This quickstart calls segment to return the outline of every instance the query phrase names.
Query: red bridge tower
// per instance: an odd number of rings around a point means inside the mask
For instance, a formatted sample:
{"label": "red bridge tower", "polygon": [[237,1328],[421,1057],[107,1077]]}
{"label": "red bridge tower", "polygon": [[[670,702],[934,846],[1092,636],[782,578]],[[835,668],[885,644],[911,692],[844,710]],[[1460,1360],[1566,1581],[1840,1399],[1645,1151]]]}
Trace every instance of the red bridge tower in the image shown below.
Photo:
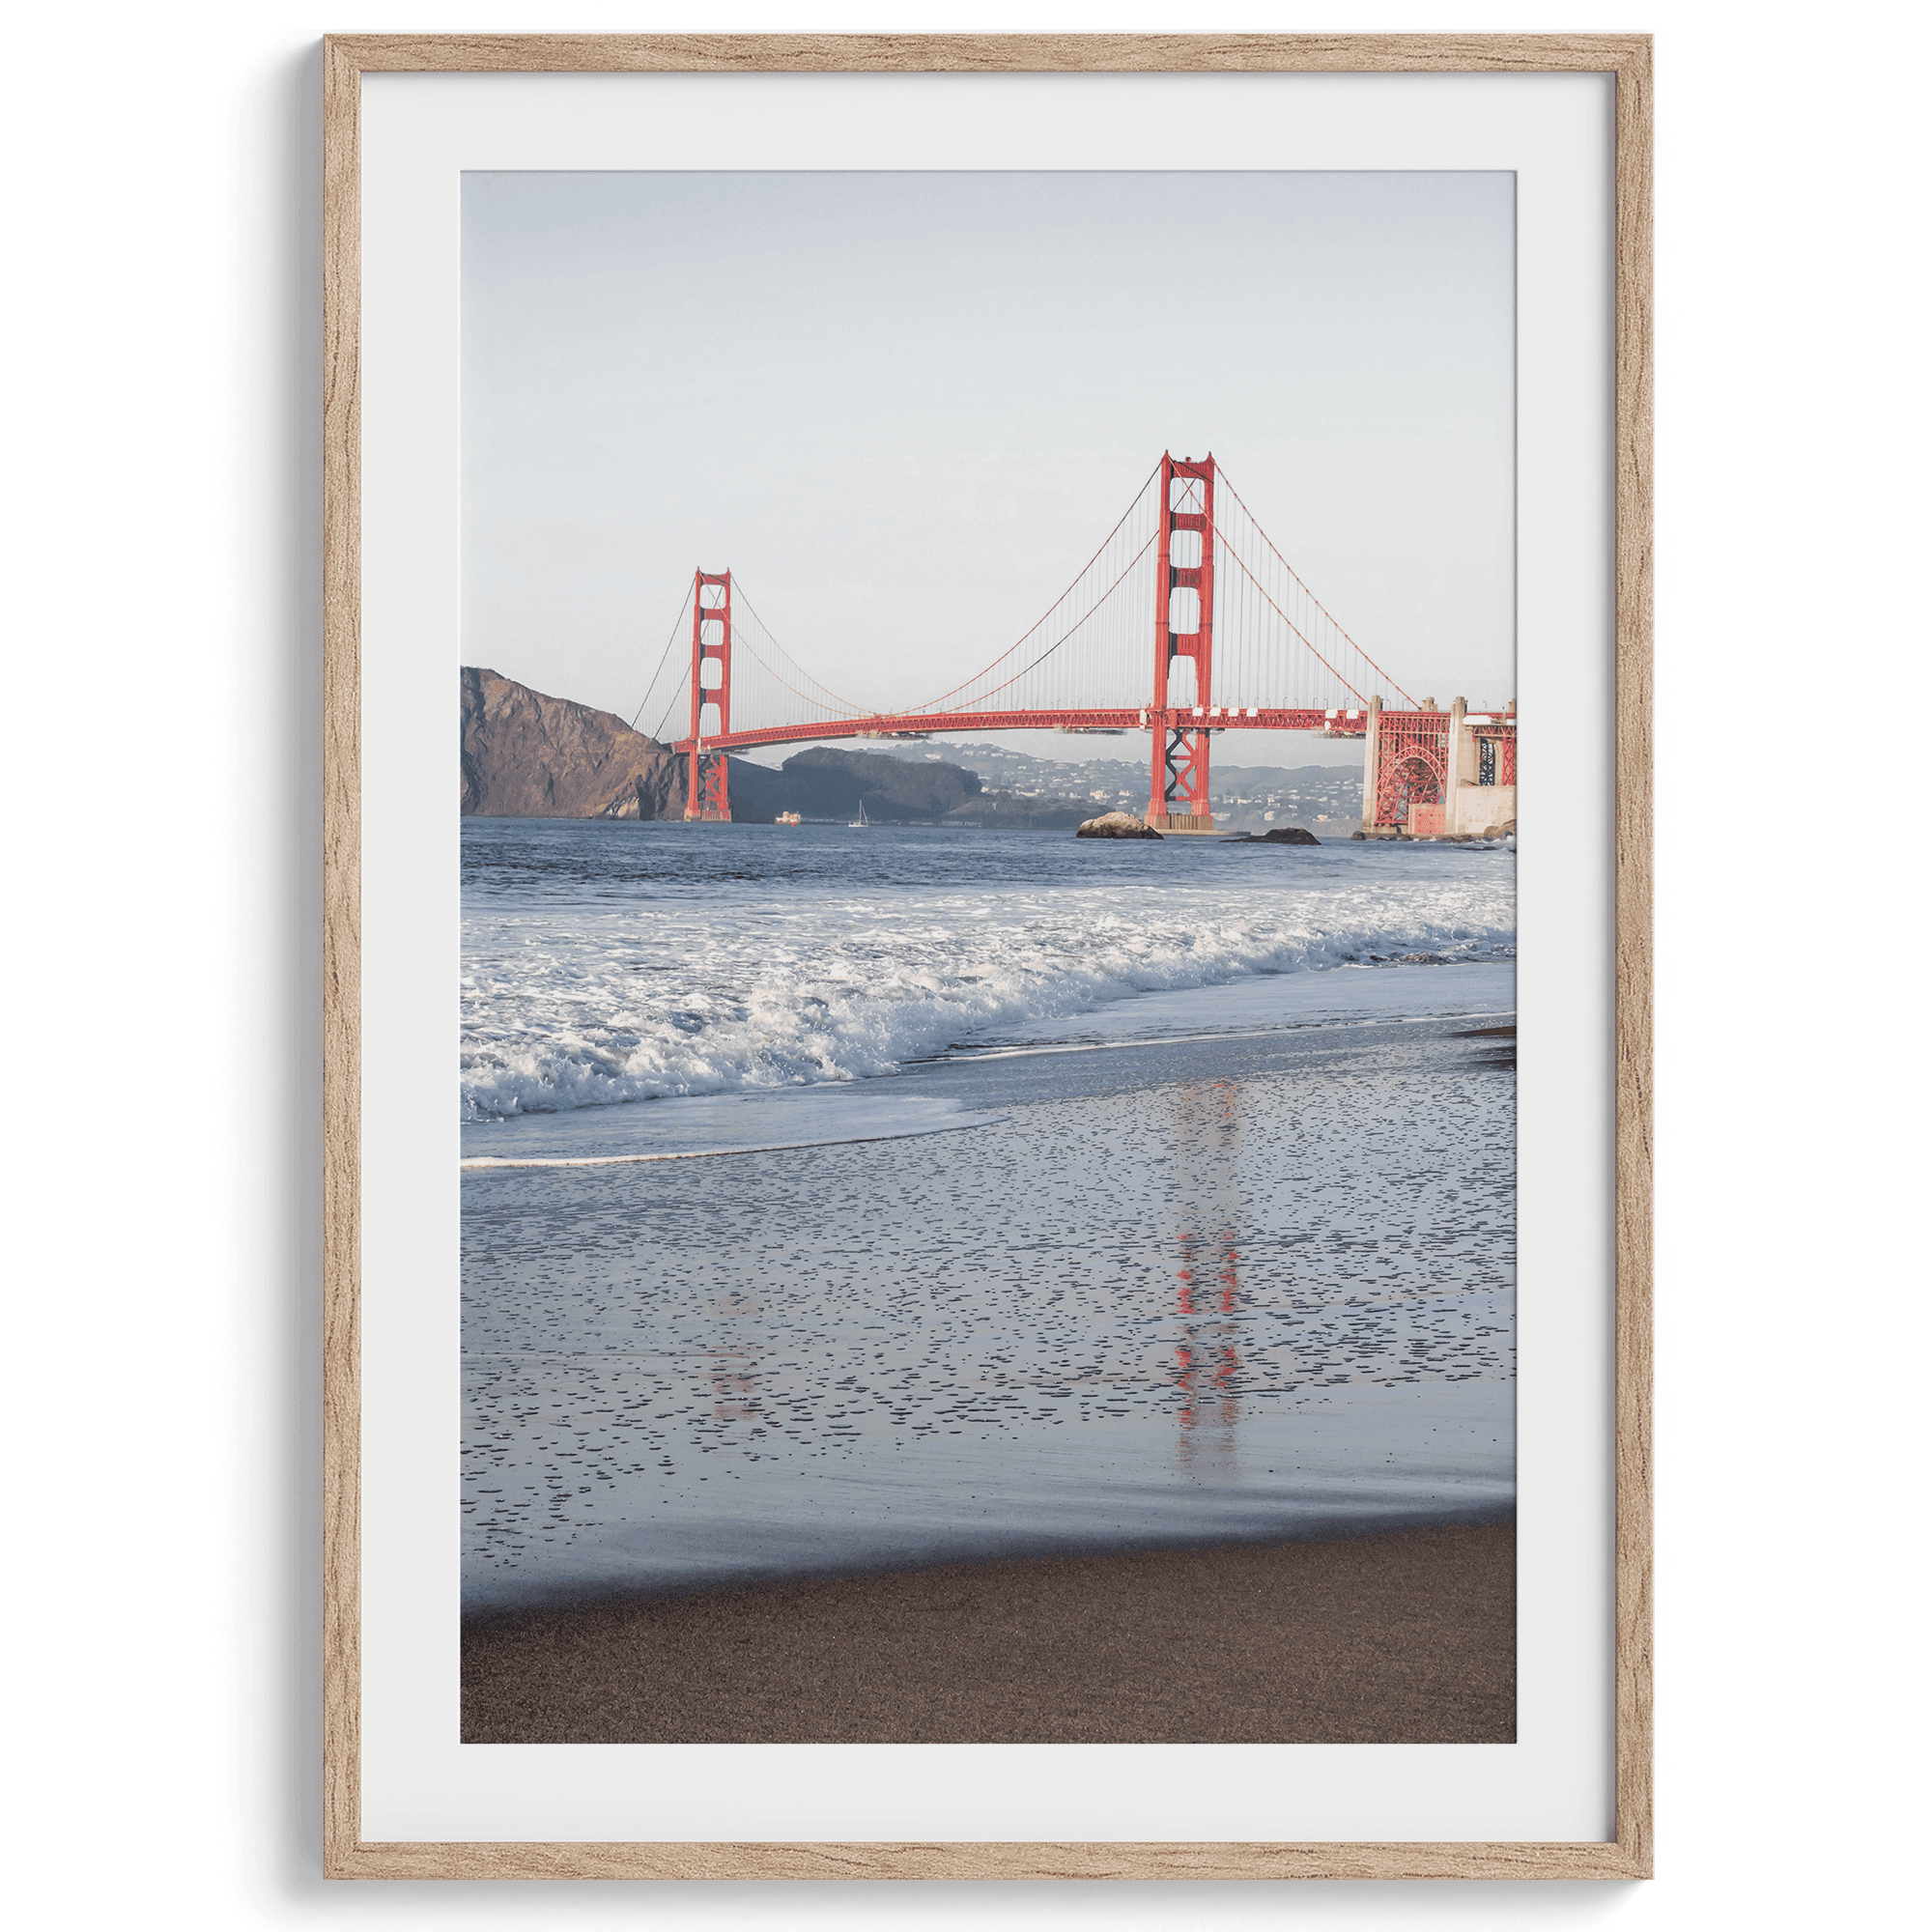
{"label": "red bridge tower", "polygon": [[[1214,460],[1211,453],[1202,462],[1162,457],[1156,571],[1155,646],[1152,703],[1146,716],[1152,734],[1152,767],[1148,824],[1163,832],[1213,832],[1209,802],[1209,735],[1206,721],[1210,714],[1214,595]],[[1186,704],[1174,705],[1169,679],[1176,658],[1191,659],[1193,691]]]}
{"label": "red bridge tower", "polygon": [[[696,572],[692,639],[689,786],[685,821],[728,821],[731,816],[728,796],[728,759],[724,752],[703,752],[704,711],[708,706],[717,712],[714,739],[730,733],[731,613],[730,605],[731,572],[716,575]],[[716,683],[707,688],[703,675],[706,665],[716,664],[720,672]]]}

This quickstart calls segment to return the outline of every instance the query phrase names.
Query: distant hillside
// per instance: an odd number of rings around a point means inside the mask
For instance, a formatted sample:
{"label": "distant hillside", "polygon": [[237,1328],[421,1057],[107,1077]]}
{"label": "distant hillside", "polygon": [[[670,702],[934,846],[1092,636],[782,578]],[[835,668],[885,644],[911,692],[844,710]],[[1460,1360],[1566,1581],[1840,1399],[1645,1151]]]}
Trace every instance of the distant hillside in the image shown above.
{"label": "distant hillside", "polygon": [[815,747],[792,755],[778,772],[733,759],[729,790],[736,818],[745,819],[794,810],[809,819],[851,819],[863,802],[867,818],[883,823],[947,823],[997,829],[1071,829],[1093,813],[1087,803],[1056,795],[1016,796],[1006,790],[986,791],[975,771],[927,755],[915,762],[899,754]]}
{"label": "distant hillside", "polygon": [[1072,830],[1097,812],[1094,805],[1053,793],[1019,794],[1002,789],[988,792],[949,813],[947,822],[989,829],[1011,830]]}
{"label": "distant hillside", "polygon": [[488,668],[462,668],[461,807],[462,815],[569,818],[682,816],[681,763],[659,743],[634,730],[613,714],[538,693]]}
{"label": "distant hillside", "polygon": [[818,747],[792,755],[778,772],[747,761],[732,759],[729,784],[735,818],[774,817],[780,810],[795,810],[808,819],[850,820],[863,802],[867,817],[883,822],[932,822],[978,797],[981,788],[978,776],[947,762],[910,763],[885,754]]}

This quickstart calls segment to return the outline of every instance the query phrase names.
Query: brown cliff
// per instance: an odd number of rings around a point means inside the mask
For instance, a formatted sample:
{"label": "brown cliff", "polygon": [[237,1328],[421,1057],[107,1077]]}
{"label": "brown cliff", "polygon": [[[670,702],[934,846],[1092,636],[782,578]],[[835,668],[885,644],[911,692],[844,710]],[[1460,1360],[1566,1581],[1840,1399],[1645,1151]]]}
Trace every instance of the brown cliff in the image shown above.
{"label": "brown cliff", "polygon": [[683,803],[679,761],[658,742],[633,729],[613,714],[538,693],[488,668],[462,668],[461,811],[464,815],[581,818],[603,817],[644,818],[681,817]]}

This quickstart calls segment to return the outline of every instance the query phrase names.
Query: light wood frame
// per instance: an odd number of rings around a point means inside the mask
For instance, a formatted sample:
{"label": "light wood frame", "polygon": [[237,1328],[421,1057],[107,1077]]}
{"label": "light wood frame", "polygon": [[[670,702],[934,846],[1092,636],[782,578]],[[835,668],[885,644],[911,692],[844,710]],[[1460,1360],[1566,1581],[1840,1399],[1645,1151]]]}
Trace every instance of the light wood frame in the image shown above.
{"label": "light wood frame", "polygon": [[[1652,1875],[1652,78],[1649,36],[332,36],[324,43],[325,466],[324,1536],[325,1873],[333,1879],[1639,1879]],[[1615,77],[1615,1838],[1602,1843],[366,1842],[360,1837],[360,77],[365,71],[1187,71],[1607,72]]]}

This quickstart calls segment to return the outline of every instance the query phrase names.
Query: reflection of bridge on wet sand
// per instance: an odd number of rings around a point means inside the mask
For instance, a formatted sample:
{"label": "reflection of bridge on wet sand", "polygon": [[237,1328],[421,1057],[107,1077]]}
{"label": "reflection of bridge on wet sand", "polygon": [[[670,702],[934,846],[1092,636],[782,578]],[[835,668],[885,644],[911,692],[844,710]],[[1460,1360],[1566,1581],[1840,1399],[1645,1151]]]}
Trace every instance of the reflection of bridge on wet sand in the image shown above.
{"label": "reflection of bridge on wet sand", "polygon": [[1176,1349],[1175,1384],[1181,1396],[1177,1462],[1182,1473],[1198,1480],[1233,1479],[1236,1472],[1236,1429],[1239,1411],[1239,1264],[1246,1219],[1239,1169],[1241,1132],[1239,1082],[1215,1080],[1175,1089],[1169,1145],[1170,1204],[1178,1248],[1176,1310],[1183,1334]]}
{"label": "reflection of bridge on wet sand", "polygon": [[[1312,1093],[1286,1101],[1278,1077],[1258,1070],[1182,1077],[1154,1087],[1138,1104],[1149,1157],[1134,1235],[1116,1272],[1103,1266],[1113,1347],[1095,1348],[1091,1331],[1068,1339],[1027,1301],[1063,1281],[1037,1272],[1039,1257],[1066,1245],[1047,1201],[1014,1220],[1011,1246],[980,1253],[970,1272],[1013,1273],[1015,1301],[962,1346],[951,1301],[914,1269],[893,1287],[895,1338],[853,1355],[808,1392],[793,1382],[769,1333],[764,1283],[736,1277],[712,1293],[696,1370],[703,1412],[695,1432],[719,1448],[730,1437],[747,1461],[850,1452],[877,1420],[903,1445],[941,1444],[985,1425],[1026,1432],[1043,1423],[1126,1424],[1120,1448],[1093,1444],[1106,1461],[1126,1453],[1204,1492],[1274,1492],[1288,1430],[1316,1429],[1308,1446],[1326,1455],[1339,1421],[1421,1377],[1449,1385],[1490,1370],[1482,1311],[1428,1312],[1446,1283],[1440,1267],[1414,1279],[1403,1264],[1416,1243],[1345,1209],[1336,1225],[1335,1200],[1355,1200],[1380,1170],[1336,1139],[1331,1103]],[[1384,1092],[1380,1130],[1397,1131],[1406,1101]],[[1391,1198],[1386,1212],[1398,1224],[1416,1209]],[[1085,1170],[1068,1173],[1066,1200],[1080,1197]]]}

